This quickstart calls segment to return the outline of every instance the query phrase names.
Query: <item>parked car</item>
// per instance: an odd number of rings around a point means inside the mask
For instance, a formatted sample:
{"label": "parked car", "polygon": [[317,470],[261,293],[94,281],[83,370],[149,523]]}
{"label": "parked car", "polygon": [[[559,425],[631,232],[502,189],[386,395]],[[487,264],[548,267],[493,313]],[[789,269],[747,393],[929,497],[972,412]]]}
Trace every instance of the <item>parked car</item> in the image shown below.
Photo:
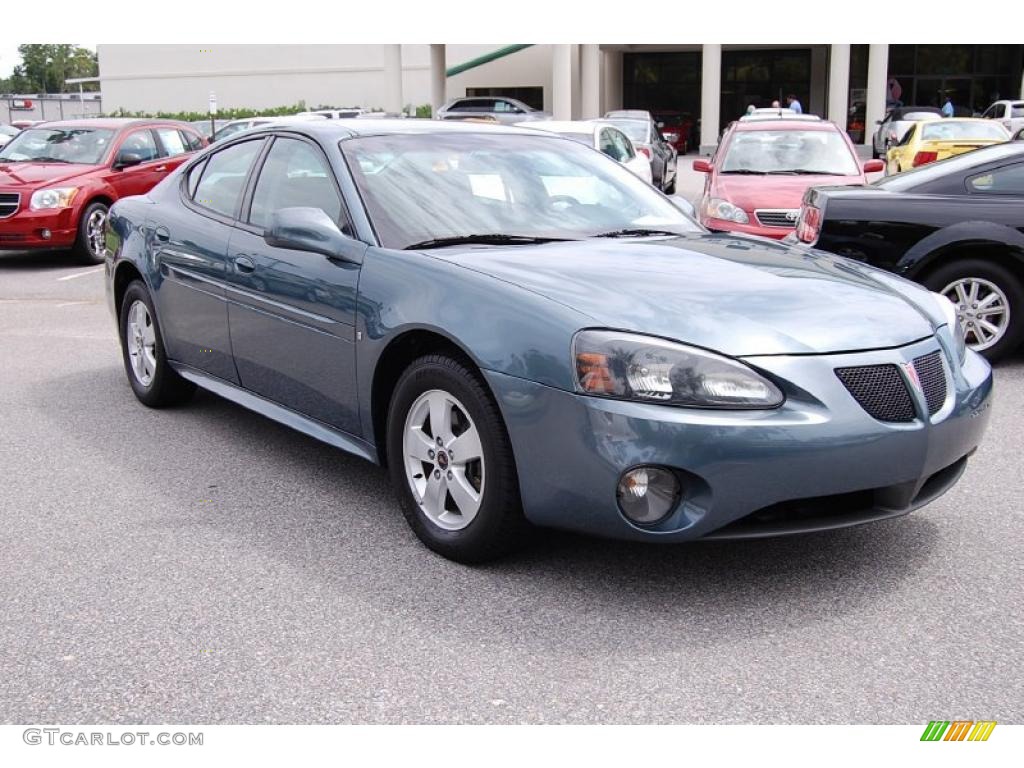
{"label": "parked car", "polygon": [[650,162],[653,182],[654,186],[670,195],[675,193],[677,175],[677,153],[674,147],[664,139],[650,113],[642,112],[646,117],[637,116],[637,111],[630,111],[633,115],[625,114],[621,111],[607,113],[604,120],[622,130],[630,139],[637,151]]}
{"label": "parked car", "polygon": [[15,136],[20,132],[20,129],[6,125],[0,125],[0,149],[4,146]]}
{"label": "parked car", "polygon": [[222,127],[218,129],[210,141],[216,142],[255,127],[277,124],[286,124],[298,121],[318,120],[327,120],[325,116],[317,114],[295,114],[297,115],[281,116],[253,117],[232,120]]}
{"label": "parked car", "polygon": [[877,159],[885,157],[889,149],[901,141],[910,127],[916,122],[923,122],[942,119],[941,108],[928,106],[902,106],[890,109],[882,120],[877,123],[877,128],[872,137],[872,157]]}
{"label": "parked car", "polygon": [[79,259],[89,263],[100,263],[104,257],[104,227],[109,207],[122,197],[146,193],[206,143],[187,123],[164,120],[141,120],[105,118],[40,123],[21,132],[0,150],[0,249],[55,249],[72,248]]}
{"label": "parked car", "polygon": [[601,121],[552,121],[521,122],[520,126],[557,134],[584,144],[602,152],[623,165],[648,183],[652,183],[651,166],[648,160],[637,152],[627,135],[612,124]]}
{"label": "parked car", "polygon": [[193,127],[208,143],[214,134],[227,125],[231,121],[224,119],[215,119],[213,120],[208,119],[204,120],[191,121],[189,125]]}
{"label": "parked car", "polygon": [[900,142],[890,148],[886,156],[886,174],[893,174],[997,143],[1008,141],[1011,136],[1001,124],[976,118],[946,118],[939,120],[913,123]]}
{"label": "parked car", "polygon": [[773,119],[742,120],[731,123],[711,160],[693,160],[693,169],[707,174],[702,195],[697,208],[701,223],[712,230],[739,232],[780,239],[794,231],[804,194],[809,187],[826,184],[854,185],[867,183],[866,173],[880,172],[884,166],[877,160],[861,162],[848,136],[833,123],[820,120],[804,121],[777,117]]}
{"label": "parked car", "polygon": [[526,121],[551,119],[551,114],[535,109],[516,99],[505,97],[463,97],[452,100],[438,110],[436,117],[443,120],[457,120],[471,117],[490,116],[499,122],[506,124],[513,124]]}
{"label": "parked car", "polygon": [[955,304],[970,347],[994,361],[1019,346],[1024,334],[1024,145],[1005,142],[883,179],[867,187],[824,187],[810,190],[806,195],[795,236],[804,243],[884,269],[916,281],[950,299]]}
{"label": "parked car", "polygon": [[1024,129],[1024,100],[998,100],[982,113],[981,118],[999,121],[1012,135]]}
{"label": "parked car", "polygon": [[699,144],[699,136],[696,130],[696,122],[691,113],[667,110],[656,110],[652,115],[664,139],[675,148],[678,154],[687,154],[691,148],[696,148]]}
{"label": "parked car", "polygon": [[540,131],[448,121],[351,120],[261,127],[213,146],[145,196],[121,200],[110,217],[107,293],[121,340],[125,373],[136,398],[153,407],[183,402],[197,385],[344,450],[388,467],[403,513],[423,543],[447,557],[472,563],[498,556],[521,542],[531,523],[648,542],[775,535],[843,527],[901,515],[932,501],[955,483],[982,437],[990,411],[992,372],[982,357],[964,348],[952,304],[912,283],[838,257],[760,239],[709,234],[656,190],[601,153]]}

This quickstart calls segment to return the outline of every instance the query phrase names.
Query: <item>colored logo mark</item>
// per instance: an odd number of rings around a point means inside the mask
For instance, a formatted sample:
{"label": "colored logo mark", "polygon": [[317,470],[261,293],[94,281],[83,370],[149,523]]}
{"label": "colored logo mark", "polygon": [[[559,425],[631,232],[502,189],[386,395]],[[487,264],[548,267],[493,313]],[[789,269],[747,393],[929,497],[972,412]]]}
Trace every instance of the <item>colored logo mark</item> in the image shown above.
{"label": "colored logo mark", "polygon": [[920,741],[987,741],[998,721],[930,721],[921,737]]}

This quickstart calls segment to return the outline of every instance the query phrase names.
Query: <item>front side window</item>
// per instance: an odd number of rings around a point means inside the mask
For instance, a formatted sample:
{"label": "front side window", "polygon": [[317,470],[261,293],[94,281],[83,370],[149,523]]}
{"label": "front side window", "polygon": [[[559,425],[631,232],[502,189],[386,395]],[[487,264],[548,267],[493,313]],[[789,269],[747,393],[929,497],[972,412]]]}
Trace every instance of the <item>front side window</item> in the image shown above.
{"label": "front side window", "polygon": [[336,223],[340,221],[342,206],[333,179],[333,175],[323,158],[312,146],[301,140],[278,137],[275,141],[260,172],[253,195],[249,221],[254,226],[266,228],[272,213],[283,208],[298,207],[309,207],[320,208]]}
{"label": "front side window", "polygon": [[532,238],[578,239],[627,228],[658,228],[680,233],[699,231],[699,227],[650,186],[617,163],[577,143],[549,137],[512,134],[398,134],[347,139],[339,143],[382,245],[400,250],[429,240],[485,235],[502,235]]}
{"label": "front side window", "polygon": [[81,128],[29,128],[17,134],[0,152],[0,161],[19,162],[32,161],[39,162],[70,163],[96,165],[101,163],[108,152],[114,136],[114,130],[83,127]]}
{"label": "front side window", "polygon": [[837,175],[860,175],[860,165],[841,134],[834,130],[753,130],[735,132],[727,148],[720,167],[722,173]]}
{"label": "front side window", "polygon": [[262,140],[244,141],[226,148],[209,156],[193,195],[193,201],[200,206],[229,217],[233,218],[236,214],[250,169],[263,144]]}
{"label": "front side window", "polygon": [[123,142],[118,152],[119,158],[127,158],[136,159],[140,162],[147,162],[157,159],[159,153],[152,133],[148,128],[131,132]]}

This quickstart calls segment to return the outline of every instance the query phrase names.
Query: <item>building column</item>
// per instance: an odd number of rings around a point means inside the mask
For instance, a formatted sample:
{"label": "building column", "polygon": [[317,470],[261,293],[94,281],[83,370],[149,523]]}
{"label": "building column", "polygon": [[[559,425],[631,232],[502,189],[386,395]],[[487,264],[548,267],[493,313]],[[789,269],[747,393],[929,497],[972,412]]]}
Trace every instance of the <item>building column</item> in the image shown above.
{"label": "building column", "polygon": [[430,52],[430,95],[432,111],[432,116],[436,116],[439,110],[445,103],[447,99],[446,92],[446,46],[442,44],[431,44],[429,48]]}
{"label": "building column", "polygon": [[870,44],[869,49],[865,119],[864,144],[871,143],[877,123],[882,120],[885,114],[888,88],[888,44]]}
{"label": "building column", "polygon": [[845,131],[847,127],[848,110],[850,63],[850,44],[832,44],[830,48],[829,78],[828,85],[828,103],[827,118]]}
{"label": "building column", "polygon": [[603,54],[604,60],[603,69],[603,104],[601,114],[623,108],[623,55],[621,50],[605,50]]}
{"label": "building column", "polygon": [[403,98],[403,89],[402,54],[401,45],[384,45],[383,49],[384,55],[384,85],[382,96],[384,102],[383,107],[386,112],[400,113],[404,107]]}
{"label": "building column", "polygon": [[572,46],[568,44],[554,44],[552,48],[552,112],[554,120],[572,120]]}
{"label": "building column", "polygon": [[702,50],[701,114],[700,154],[711,155],[718,143],[720,123],[721,71],[722,46],[718,44],[703,44]]}
{"label": "building column", "polygon": [[601,79],[601,54],[599,45],[584,44],[580,46],[581,113],[580,118],[586,120],[600,117]]}

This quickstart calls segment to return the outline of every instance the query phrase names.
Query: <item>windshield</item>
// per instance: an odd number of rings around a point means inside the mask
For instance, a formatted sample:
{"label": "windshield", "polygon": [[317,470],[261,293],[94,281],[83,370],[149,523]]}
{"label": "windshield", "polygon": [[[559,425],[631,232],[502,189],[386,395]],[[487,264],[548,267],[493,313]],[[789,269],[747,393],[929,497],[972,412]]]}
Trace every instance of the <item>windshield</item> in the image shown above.
{"label": "windshield", "polygon": [[945,119],[931,122],[923,126],[922,140],[946,141],[951,140],[993,140],[1000,141],[1008,139],[1008,135],[1004,128],[997,123],[989,122],[972,122]]}
{"label": "windshield", "polygon": [[114,130],[81,127],[83,128],[31,128],[21,132],[8,143],[0,152],[0,161],[30,161],[87,164],[99,164],[106,154],[114,135]]}
{"label": "windshield", "polygon": [[929,121],[933,121],[942,119],[941,113],[923,112],[909,112],[904,114],[898,119],[906,122]]}
{"label": "windshield", "polygon": [[344,140],[340,144],[382,245],[397,249],[432,240],[487,235],[512,236],[518,238],[579,239],[623,229],[663,229],[679,233],[700,231],[699,227],[657,191],[611,159],[580,144],[551,137],[505,134],[458,133],[446,134],[397,134]]}
{"label": "windshield", "polygon": [[615,119],[607,121],[612,123],[626,134],[635,143],[645,144],[649,142],[649,131],[650,125],[648,121],[642,120]]}
{"label": "windshield", "polygon": [[838,131],[820,130],[757,130],[753,131],[736,131],[728,145],[725,156],[720,164],[720,173],[803,173],[819,175],[860,175],[860,166],[844,139]]}
{"label": "windshield", "polygon": [[248,121],[239,123],[229,124],[218,130],[215,134],[216,140],[220,140],[240,132],[247,129],[252,125],[251,121]]}

